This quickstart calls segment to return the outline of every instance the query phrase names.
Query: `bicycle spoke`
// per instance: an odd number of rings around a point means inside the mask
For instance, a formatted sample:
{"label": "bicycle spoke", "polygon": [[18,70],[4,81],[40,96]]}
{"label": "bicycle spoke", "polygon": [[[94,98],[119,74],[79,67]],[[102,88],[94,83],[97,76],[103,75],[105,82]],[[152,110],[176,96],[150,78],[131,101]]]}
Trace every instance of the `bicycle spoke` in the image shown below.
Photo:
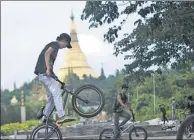
{"label": "bicycle spoke", "polygon": [[[47,136],[48,132],[48,127],[46,125],[45,132],[45,137]],[[48,138],[44,138],[46,139]]]}
{"label": "bicycle spoke", "polygon": [[50,138],[50,136],[52,136],[55,131],[56,128],[53,129],[55,130],[51,129],[51,132],[47,135],[46,139]]}
{"label": "bicycle spoke", "polygon": [[62,138],[61,134],[58,128],[56,128],[58,127],[52,124],[48,124],[48,126],[47,126],[43,124],[44,125],[41,125],[33,130],[31,137],[31,140],[43,139],[48,140],[46,139],[51,139]]}

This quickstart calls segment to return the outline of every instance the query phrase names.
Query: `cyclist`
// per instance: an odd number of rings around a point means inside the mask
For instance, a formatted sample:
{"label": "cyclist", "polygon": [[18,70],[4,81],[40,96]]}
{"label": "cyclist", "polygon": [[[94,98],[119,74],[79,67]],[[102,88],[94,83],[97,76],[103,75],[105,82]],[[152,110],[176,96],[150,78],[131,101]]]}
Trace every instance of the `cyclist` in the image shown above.
{"label": "cyclist", "polygon": [[[187,100],[188,98],[187,109],[189,109],[191,114],[194,114],[194,100],[192,96],[188,96]],[[194,122],[192,125],[192,132],[194,132]]]}
{"label": "cyclist", "polygon": [[162,113],[163,121],[164,122],[163,125],[165,125],[165,121],[169,122],[168,121],[168,119],[166,117],[166,112],[165,105],[161,104],[160,103],[159,108]]}
{"label": "cyclist", "polygon": [[176,119],[177,118],[176,113],[177,104],[175,100],[175,98],[172,99],[172,105],[171,103],[172,107],[172,119]]}
{"label": "cyclist", "polygon": [[[121,127],[122,126],[131,118],[131,114],[129,110],[130,108],[130,104],[129,106],[128,99],[126,93],[127,93],[128,87],[126,84],[124,84],[121,86],[121,90],[117,96],[115,101],[113,109],[114,117],[114,135],[115,139],[118,139],[120,136],[119,130]],[[119,125],[119,117],[124,117],[124,119]]]}
{"label": "cyclist", "polygon": [[71,43],[70,45],[71,39],[71,38],[68,34],[64,33],[63,33],[58,36],[56,40],[56,41],[51,42],[44,47],[44,48],[41,52],[37,61],[37,62],[34,73],[37,75],[38,75],[40,81],[44,84],[46,88],[46,92],[48,99],[47,103],[42,113],[40,110],[37,115],[38,118],[42,118],[43,114],[48,117],[50,116],[52,111],[54,107],[56,108],[57,112],[59,118],[57,122],[60,123],[71,121],[73,120],[65,116],[65,114],[62,101],[62,97],[61,95],[62,91],[59,84],[58,83],[55,79],[50,76],[52,75],[56,76],[55,75],[53,71],[53,66],[59,49],[68,48],[72,48]]}

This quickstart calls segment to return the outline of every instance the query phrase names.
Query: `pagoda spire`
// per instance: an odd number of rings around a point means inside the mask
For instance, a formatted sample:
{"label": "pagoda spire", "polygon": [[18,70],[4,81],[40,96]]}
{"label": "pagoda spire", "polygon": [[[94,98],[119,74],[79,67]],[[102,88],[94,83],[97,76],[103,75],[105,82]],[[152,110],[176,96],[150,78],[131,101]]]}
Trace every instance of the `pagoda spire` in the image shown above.
{"label": "pagoda spire", "polygon": [[70,17],[73,23],[74,19],[73,8],[71,11],[71,17]]}
{"label": "pagoda spire", "polygon": [[91,76],[96,78],[100,76],[94,71],[92,69],[88,64],[87,61],[85,54],[83,53],[79,44],[78,37],[77,38],[77,33],[75,21],[75,17],[72,9],[71,11],[70,18],[71,22],[70,27],[70,31],[71,41],[72,49],[67,49],[64,59],[64,64],[61,68],[59,72],[59,79],[64,79],[65,76],[68,75],[68,71],[74,73],[81,79],[83,79],[83,76],[84,74],[88,76],[91,75]]}
{"label": "pagoda spire", "polygon": [[103,67],[103,63],[101,63],[102,67],[101,68],[101,74],[99,78],[101,80],[107,79],[106,78]]}
{"label": "pagoda spire", "polygon": [[72,39],[72,41],[78,42],[77,34],[76,27],[74,19],[75,19],[74,14],[72,9],[71,12],[71,17],[70,15],[71,20],[70,33],[70,35]]}
{"label": "pagoda spire", "polygon": [[16,90],[17,86],[16,88],[16,83],[14,81],[14,90]]}

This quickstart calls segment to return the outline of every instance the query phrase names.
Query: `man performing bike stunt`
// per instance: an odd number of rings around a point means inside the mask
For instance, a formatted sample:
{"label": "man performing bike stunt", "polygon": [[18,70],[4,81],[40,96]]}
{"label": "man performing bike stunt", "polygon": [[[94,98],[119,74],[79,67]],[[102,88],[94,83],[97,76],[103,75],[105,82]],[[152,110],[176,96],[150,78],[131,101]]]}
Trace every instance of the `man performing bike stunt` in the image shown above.
{"label": "man performing bike stunt", "polygon": [[[124,125],[131,117],[131,115],[130,110],[129,112],[130,106],[128,102],[127,103],[128,99],[126,93],[127,93],[128,87],[128,86],[124,84],[121,86],[121,90],[117,96],[115,101],[113,110],[114,116],[114,133],[115,139],[118,139],[120,137],[119,132],[120,127]],[[124,119],[121,123],[120,125],[119,122],[119,117],[124,117]]]}
{"label": "man performing bike stunt", "polygon": [[68,122],[73,120],[65,116],[65,114],[62,101],[62,94],[61,96],[62,91],[59,84],[55,79],[50,76],[52,75],[56,76],[55,75],[53,71],[53,66],[59,49],[68,48],[72,48],[71,44],[71,38],[68,34],[64,33],[63,33],[58,36],[56,40],[56,41],[51,42],[44,47],[39,56],[35,69],[34,73],[37,75],[38,75],[40,81],[44,84],[46,88],[46,92],[48,99],[47,103],[43,112],[43,114],[42,113],[40,110],[36,117],[42,118],[42,117],[44,113],[45,116],[49,117],[52,112],[53,109],[56,108],[57,112],[59,118],[57,122],[60,123]]}

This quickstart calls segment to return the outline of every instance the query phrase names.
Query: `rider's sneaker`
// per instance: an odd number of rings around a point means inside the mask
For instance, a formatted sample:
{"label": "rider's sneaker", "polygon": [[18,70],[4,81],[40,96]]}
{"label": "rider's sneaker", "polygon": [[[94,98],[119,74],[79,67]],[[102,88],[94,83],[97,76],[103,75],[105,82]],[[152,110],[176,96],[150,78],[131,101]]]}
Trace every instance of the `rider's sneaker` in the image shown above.
{"label": "rider's sneaker", "polygon": [[60,117],[58,121],[56,122],[60,124],[62,123],[74,121],[76,120],[67,116],[62,116],[64,117]]}

